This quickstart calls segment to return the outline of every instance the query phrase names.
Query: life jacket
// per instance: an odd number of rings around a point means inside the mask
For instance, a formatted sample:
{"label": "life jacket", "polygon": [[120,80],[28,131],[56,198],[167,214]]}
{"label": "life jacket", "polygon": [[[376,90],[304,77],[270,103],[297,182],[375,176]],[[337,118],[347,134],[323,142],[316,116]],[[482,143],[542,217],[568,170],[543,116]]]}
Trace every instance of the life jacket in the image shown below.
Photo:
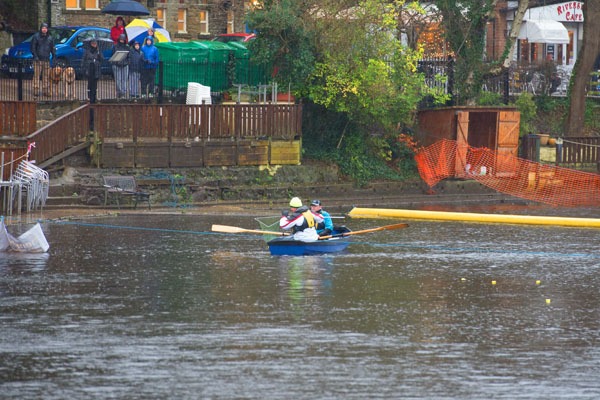
{"label": "life jacket", "polygon": [[301,214],[304,218],[302,225],[298,226],[294,226],[292,229],[293,233],[304,231],[306,229],[315,227],[315,221],[313,216],[310,210],[306,210],[306,211],[301,212]]}
{"label": "life jacket", "polygon": [[302,214],[304,217],[308,227],[310,228],[315,227],[315,221],[313,216],[310,210],[302,213]]}

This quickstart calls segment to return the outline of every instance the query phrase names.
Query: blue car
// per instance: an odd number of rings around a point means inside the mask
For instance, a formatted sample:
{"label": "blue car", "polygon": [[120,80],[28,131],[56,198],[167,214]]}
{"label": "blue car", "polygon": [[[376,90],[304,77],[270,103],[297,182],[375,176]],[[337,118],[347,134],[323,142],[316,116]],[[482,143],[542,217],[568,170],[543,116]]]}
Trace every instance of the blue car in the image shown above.
{"label": "blue car", "polygon": [[[49,32],[54,39],[56,54],[56,58],[51,60],[51,66],[59,65],[63,67],[72,66],[75,70],[79,79],[84,75],[82,69],[82,60],[85,47],[91,38],[97,39],[99,47],[102,51],[106,61],[102,66],[102,72],[105,74],[111,74],[111,67],[107,60],[110,58],[113,52],[113,43],[110,37],[110,30],[102,27],[86,26],[60,26],[49,28]],[[17,75],[19,64],[24,66],[24,73],[29,76],[33,74],[33,58],[30,49],[33,35],[21,43],[6,50],[0,61],[0,72],[6,75],[13,77]]]}

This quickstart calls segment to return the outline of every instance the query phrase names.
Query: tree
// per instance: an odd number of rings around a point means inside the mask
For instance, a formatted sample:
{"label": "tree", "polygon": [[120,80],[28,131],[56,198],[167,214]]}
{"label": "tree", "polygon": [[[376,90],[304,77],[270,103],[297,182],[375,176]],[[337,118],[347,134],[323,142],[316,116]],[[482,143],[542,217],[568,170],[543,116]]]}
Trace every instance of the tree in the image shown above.
{"label": "tree", "polygon": [[314,102],[348,114],[350,119],[368,129],[375,131],[393,132],[398,123],[409,124],[418,102],[427,92],[423,79],[417,72],[417,63],[422,53],[403,47],[394,32],[396,26],[398,13],[402,8],[403,3],[392,4],[379,0],[367,0],[350,9],[338,10],[326,21],[321,21],[321,25],[328,28],[321,34],[329,39],[319,47],[319,56],[314,73],[310,77],[308,95]]}
{"label": "tree", "polygon": [[[400,9],[398,13],[397,30],[397,39],[401,40],[401,34],[406,35],[406,44],[410,49],[417,50],[422,42],[425,36],[430,36],[434,34],[443,34],[440,26],[441,16],[438,9],[430,3],[421,4],[417,1],[412,1]],[[442,41],[441,43],[427,43],[442,49],[443,49],[446,43]],[[424,49],[425,53],[429,49]]]}
{"label": "tree", "polygon": [[584,116],[586,105],[586,86],[590,80],[590,74],[595,62],[600,55],[600,1],[594,0],[589,0],[583,3],[584,26],[583,27],[583,39],[576,63],[573,70],[573,75],[569,89],[570,105],[567,129],[567,136],[581,136],[583,131],[584,123]]}
{"label": "tree", "polygon": [[258,38],[249,44],[253,60],[260,64],[273,66],[272,78],[280,82],[291,83],[292,90],[299,92],[303,86],[306,79],[312,71],[315,61],[315,31],[310,26],[306,17],[306,8],[310,7],[311,1],[277,0],[265,0],[260,6],[247,14],[248,25],[259,32]]}
{"label": "tree", "polygon": [[249,13],[248,24],[260,32],[256,41],[252,45],[252,49],[263,62],[271,62],[278,67],[275,78],[281,80],[290,79],[296,92],[329,109],[347,114],[349,119],[367,131],[393,132],[399,124],[410,124],[418,102],[430,92],[417,70],[417,64],[422,52],[402,46],[396,31],[399,14],[405,6],[404,1],[370,0],[340,2],[335,0],[267,0],[261,8]]}
{"label": "tree", "polygon": [[502,65],[503,69],[508,69],[512,61],[514,51],[520,31],[525,13],[529,6],[529,0],[520,0],[518,6],[511,28],[508,39],[505,45],[504,59]]}
{"label": "tree", "polygon": [[481,89],[482,76],[487,68],[483,64],[483,57],[485,45],[485,37],[486,23],[493,15],[496,0],[434,0],[434,4],[438,7],[442,14],[442,22],[447,40],[456,58],[455,81],[455,87],[462,103],[472,104]]}

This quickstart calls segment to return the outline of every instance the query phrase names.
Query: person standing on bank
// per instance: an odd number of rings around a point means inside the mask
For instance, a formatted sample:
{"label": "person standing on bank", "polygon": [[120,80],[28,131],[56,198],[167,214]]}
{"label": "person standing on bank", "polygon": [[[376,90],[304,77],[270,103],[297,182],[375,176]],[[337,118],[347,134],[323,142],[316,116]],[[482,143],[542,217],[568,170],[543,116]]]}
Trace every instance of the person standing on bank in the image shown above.
{"label": "person standing on bank", "polygon": [[113,48],[113,54],[120,52],[127,52],[122,58],[117,61],[112,62],[112,69],[116,87],[117,98],[126,97],[127,93],[129,68],[129,47],[127,44],[127,38],[125,34],[120,34],[117,44]]}
{"label": "person standing on bank", "polygon": [[158,68],[159,60],[159,54],[158,49],[154,45],[152,37],[146,37],[144,44],[142,47],[142,51],[144,58],[144,64],[142,69],[141,82],[142,97],[147,94],[150,98],[154,95],[156,74],[156,69]]}
{"label": "person standing on bank", "polygon": [[[119,42],[120,37],[123,33],[126,37],[125,22],[123,18],[124,17],[119,16],[116,18],[115,25],[111,28],[110,35],[112,40],[115,45]],[[127,39],[126,42],[127,44]]]}
{"label": "person standing on bank", "polygon": [[39,96],[39,82],[41,76],[43,95],[46,96],[50,96],[50,59],[56,57],[55,50],[54,41],[48,30],[48,23],[42,23],[39,32],[35,34],[31,42],[31,52],[33,56],[34,77],[33,82],[34,97]]}
{"label": "person standing on bank", "polygon": [[324,221],[323,217],[319,214],[316,214],[310,211],[307,206],[303,206],[301,200],[297,197],[293,197],[289,203],[290,209],[289,211],[284,211],[280,221],[280,228],[287,230],[292,230],[294,239],[306,242],[310,242],[320,240],[316,230],[316,226]]}
{"label": "person standing on bank", "polygon": [[131,97],[136,98],[140,96],[140,84],[141,74],[144,63],[144,57],[141,51],[141,47],[139,42],[134,41],[130,49],[129,54],[129,92]]}
{"label": "person standing on bank", "polygon": [[146,37],[144,38],[144,42],[145,44],[145,39],[149,37],[152,38],[153,42],[154,43],[158,43],[159,41],[155,35],[155,33],[153,29],[152,28],[148,28]]}
{"label": "person standing on bank", "polygon": [[318,224],[316,228],[317,228],[317,232],[319,236],[326,236],[330,235],[334,229],[333,221],[330,215],[327,211],[323,210],[320,200],[314,199],[311,203],[310,208],[313,213],[319,214],[323,217],[324,221]]}
{"label": "person standing on bank", "polygon": [[82,61],[82,65],[88,79],[88,97],[91,104],[96,103],[97,97],[97,82],[101,75],[101,65],[104,60],[104,58],[101,51],[99,50],[97,40],[94,38],[89,41],[89,47],[85,50]]}

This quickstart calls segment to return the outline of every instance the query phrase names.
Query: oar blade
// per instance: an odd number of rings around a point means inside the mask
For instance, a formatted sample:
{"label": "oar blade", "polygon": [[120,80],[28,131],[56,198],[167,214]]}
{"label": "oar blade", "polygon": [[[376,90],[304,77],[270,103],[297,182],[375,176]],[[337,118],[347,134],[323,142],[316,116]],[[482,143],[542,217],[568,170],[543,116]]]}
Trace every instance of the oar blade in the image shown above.
{"label": "oar blade", "polygon": [[230,233],[242,233],[246,231],[245,229],[237,227],[232,226],[220,225],[213,224],[211,228],[211,230],[215,232]]}
{"label": "oar blade", "polygon": [[384,226],[383,225],[382,230],[392,230],[406,228],[409,226],[407,223],[399,223],[401,224],[396,224]]}
{"label": "oar blade", "polygon": [[211,230],[215,232],[228,233],[250,233],[266,235],[282,236],[285,235],[283,232],[267,231],[260,230],[246,229],[238,227],[222,225],[218,225],[212,224]]}

